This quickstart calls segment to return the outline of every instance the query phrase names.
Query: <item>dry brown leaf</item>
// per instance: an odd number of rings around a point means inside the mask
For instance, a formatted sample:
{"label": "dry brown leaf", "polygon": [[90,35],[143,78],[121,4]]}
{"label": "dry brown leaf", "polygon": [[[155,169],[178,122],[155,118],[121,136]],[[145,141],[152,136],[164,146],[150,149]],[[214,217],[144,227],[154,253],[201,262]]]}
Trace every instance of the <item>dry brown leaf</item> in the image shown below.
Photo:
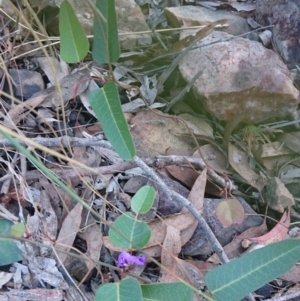
{"label": "dry brown leaf", "polygon": [[[103,245],[103,237],[102,232],[100,228],[96,223],[96,222],[94,218],[91,214],[89,214],[87,224],[85,230],[80,232],[79,233],[80,238],[81,238],[86,241],[87,247],[86,255],[92,260],[94,261],[98,261],[100,256],[101,249]],[[85,261],[86,264],[89,270],[95,265],[93,263],[89,261]]]}
{"label": "dry brown leaf", "polygon": [[[56,247],[59,251],[60,250],[68,252],[73,244],[74,241],[81,224],[81,215],[83,207],[80,203],[77,203],[75,207],[71,210],[63,222],[62,225],[61,229],[56,242]],[[58,251],[58,255],[63,264],[67,256],[67,254]]]}
{"label": "dry brown leaf", "polygon": [[42,209],[40,213],[42,216],[43,232],[46,236],[48,238],[53,241],[56,239],[58,224],[58,222],[56,214],[51,204],[48,192],[44,190],[41,190],[40,203],[40,205]]}
{"label": "dry brown leaf", "polygon": [[20,103],[11,109],[8,113],[8,120],[4,120],[4,125],[10,128],[12,127],[12,125],[10,121],[11,120],[14,125],[16,125],[27,115],[31,112],[30,110],[34,109],[41,104],[50,93],[49,94],[41,95],[34,97],[31,98],[25,101]]}
{"label": "dry brown leaf", "polygon": [[[198,289],[203,289],[204,285],[204,281],[203,276],[198,269],[194,266],[178,258],[177,257],[181,249],[181,244],[180,231],[174,227],[168,225],[166,236],[163,245],[161,257],[161,263],[163,267],[161,271],[160,282],[167,282],[180,281],[184,280]],[[193,300],[199,300],[196,295]]]}
{"label": "dry brown leaf", "polygon": [[181,244],[180,231],[172,226],[167,226],[166,236],[163,243],[163,247],[161,253],[161,263],[164,267],[161,272],[160,281],[163,282],[168,282],[179,281],[177,273],[176,274],[177,264],[176,259],[181,250]]}
{"label": "dry brown leaf", "polygon": [[[61,80],[70,73],[69,67],[67,63],[66,63],[62,60],[58,61],[58,59],[54,57],[37,57],[36,60],[39,63],[39,67],[44,71],[53,87],[54,86],[55,86],[57,80]],[[55,72],[52,71],[55,70]]]}
{"label": "dry brown leaf", "polygon": [[216,170],[221,171],[225,174],[233,173],[232,172],[232,170],[229,170],[227,164],[228,166],[228,161],[227,156],[225,156],[223,152],[221,152],[219,148],[215,145],[211,144],[206,144],[200,147],[201,152],[201,156],[200,155],[198,150],[194,151],[193,157],[200,157],[203,156],[204,160],[209,163],[209,167]]}
{"label": "dry brown leaf", "polygon": [[[188,199],[198,211],[202,210],[203,208],[203,202],[205,191],[206,184],[207,178],[207,169],[205,168],[197,178],[189,194]],[[189,211],[184,207],[181,211],[181,213],[188,213]]]}
{"label": "dry brown leaf", "polygon": [[190,188],[194,185],[195,181],[199,175],[198,172],[193,169],[193,168],[185,166],[169,165],[167,166],[165,166],[165,167],[170,174],[176,179],[185,185]]}
{"label": "dry brown leaf", "polygon": [[[233,239],[230,243],[223,247],[226,254],[229,259],[233,259],[238,257],[242,255],[242,254],[245,250],[241,247],[241,241],[238,239]],[[250,228],[239,235],[242,237],[253,237],[260,236],[268,232],[268,229],[265,223],[264,223],[259,226]],[[220,264],[220,260],[218,256],[214,253],[207,261],[212,263],[219,264]]]}
{"label": "dry brown leaf", "polygon": [[248,163],[248,157],[246,153],[240,150],[233,145],[229,143],[228,146],[228,159],[230,164],[239,175],[247,181],[250,185],[254,187],[258,190],[261,191],[263,188],[265,184],[264,179],[252,170]]}
{"label": "dry brown leaf", "polygon": [[[198,177],[194,184],[194,185],[189,194],[188,199],[194,206],[197,210],[203,212],[203,208],[204,204],[203,203],[206,185],[207,179],[207,169],[205,168]],[[194,219],[193,215],[191,218],[193,218],[194,222],[189,226],[188,226],[181,232],[181,236],[186,239],[182,240],[184,244],[189,241],[192,236],[198,225],[198,222]],[[189,211],[184,207],[181,211],[181,213],[186,213]]]}
{"label": "dry brown leaf", "polygon": [[277,177],[271,177],[269,180],[267,185],[263,191],[262,194],[265,200],[269,206],[272,209],[282,213],[284,212],[285,208],[289,208],[294,205],[295,205],[295,201],[292,194],[290,192],[286,187],[282,181]]}
{"label": "dry brown leaf", "polygon": [[[57,224],[60,225],[61,225],[62,219],[61,221],[62,215],[61,200],[60,198],[62,197],[64,199],[61,193],[63,193],[61,188],[55,186],[50,183],[47,178],[43,177],[40,177],[39,181],[42,186],[47,193],[49,197],[52,207],[55,212],[57,220]],[[56,233],[55,236],[56,238]]]}

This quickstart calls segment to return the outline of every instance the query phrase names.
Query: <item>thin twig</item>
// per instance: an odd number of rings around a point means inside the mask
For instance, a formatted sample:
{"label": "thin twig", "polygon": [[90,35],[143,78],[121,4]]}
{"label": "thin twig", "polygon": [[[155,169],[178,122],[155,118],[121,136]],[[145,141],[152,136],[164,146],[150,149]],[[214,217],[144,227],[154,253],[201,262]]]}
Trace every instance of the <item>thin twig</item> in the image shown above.
{"label": "thin twig", "polygon": [[[164,162],[165,164],[186,165],[187,162],[191,164],[197,168],[198,167],[202,170],[206,168],[207,166],[206,164],[201,157],[185,156],[169,155],[171,156],[163,156],[159,155],[161,156],[157,156],[157,162]],[[213,169],[209,168],[208,169],[208,174],[213,181],[217,184],[224,188],[228,188],[228,184],[223,177],[217,174]],[[230,188],[230,192],[238,189],[237,186],[232,183],[229,184],[231,184]]]}
{"label": "thin twig", "polygon": [[[62,168],[51,168],[51,170],[56,176],[62,180],[65,180],[70,179],[68,180],[76,179],[80,176],[103,175],[107,174],[111,174],[119,172],[136,167],[136,165],[132,162],[123,162],[121,163],[115,164],[108,166],[104,166],[96,167],[92,169],[91,168],[87,169],[83,168],[68,167]],[[26,174],[26,181],[31,181],[40,178],[42,172],[35,170],[32,171],[28,171]]]}
{"label": "thin twig", "polygon": [[134,162],[141,168],[142,168],[146,175],[157,183],[158,188],[166,194],[168,198],[173,200],[186,207],[196,219],[203,230],[212,246],[213,249],[216,253],[220,259],[222,263],[226,263],[230,261],[229,260],[222,247],[210,228],[204,219],[192,204],[188,200],[177,193],[169,189],[155,173],[152,169],[147,166],[139,157],[135,157]]}
{"label": "thin twig", "polygon": [[[71,147],[78,146],[98,146],[106,148],[112,149],[110,143],[104,140],[102,140],[103,136],[97,136],[85,138],[70,137],[66,136],[54,138],[33,138],[30,140],[46,147],[66,147],[73,146]],[[7,139],[0,139],[0,147],[11,147],[14,145]],[[23,146],[27,146],[29,144],[20,139],[15,139],[19,144]]]}

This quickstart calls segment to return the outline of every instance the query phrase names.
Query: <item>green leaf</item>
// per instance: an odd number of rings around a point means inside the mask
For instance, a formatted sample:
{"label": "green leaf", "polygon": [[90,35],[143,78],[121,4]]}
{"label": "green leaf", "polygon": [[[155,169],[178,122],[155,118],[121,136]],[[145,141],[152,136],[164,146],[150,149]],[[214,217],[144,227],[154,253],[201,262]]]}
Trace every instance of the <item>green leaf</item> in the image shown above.
{"label": "green leaf", "polygon": [[10,230],[10,234],[15,237],[22,237],[25,232],[25,225],[22,223],[17,223],[12,225]]}
{"label": "green leaf", "polygon": [[131,207],[134,212],[138,214],[141,213],[147,213],[151,208],[153,204],[155,197],[155,193],[156,193],[154,188],[150,186],[145,186],[141,188],[140,188],[134,196],[131,201]]}
{"label": "green leaf", "polygon": [[76,16],[72,7],[67,0],[62,2],[60,9],[59,21],[60,41],[60,51],[61,57],[65,62],[70,63],[76,63],[80,61],[87,55],[89,48],[89,43],[86,35],[83,29]]}
{"label": "green leaf", "polygon": [[271,244],[265,247],[252,252],[245,255],[228,263],[211,270],[205,275],[206,284],[216,301],[230,300],[231,301],[238,301],[252,292],[269,282],[280,276],[293,267],[293,266],[300,258],[300,239],[290,239]]}
{"label": "green leaf", "polygon": [[150,239],[151,235],[151,230],[147,224],[141,221],[138,221],[136,217],[131,214],[130,212],[126,212],[117,218],[113,225],[109,230],[109,237],[113,244],[120,247],[128,249],[135,249],[139,248],[140,249],[146,246]]}
{"label": "green leaf", "polygon": [[189,301],[193,300],[193,292],[191,288],[180,282],[174,282],[172,283],[160,283],[156,284],[144,285],[141,286],[143,298],[143,301],[167,301],[165,300],[172,301]]}
{"label": "green leaf", "polygon": [[89,95],[89,100],[92,108],[100,122],[103,128],[105,134],[107,138],[111,144],[118,153],[122,159],[126,160],[130,160],[134,157],[136,152],[134,143],[126,121],[122,111],[117,88],[114,82],[108,82],[103,88],[92,91]]}
{"label": "green leaf", "polygon": [[94,61],[101,63],[109,63],[117,61],[120,55],[120,50],[118,33],[117,20],[115,8],[115,0],[97,0],[96,5],[97,9],[94,14],[94,28],[93,26],[94,37],[92,53]]}
{"label": "green leaf", "polygon": [[102,285],[97,289],[95,297],[95,301],[133,301],[131,300],[138,301],[142,301],[142,294],[140,286],[137,280],[133,278],[127,278],[117,283],[110,283]]}
{"label": "green leaf", "polygon": [[[21,250],[20,250],[12,239],[4,238],[0,238],[0,266],[6,265],[22,260],[22,254]],[[0,235],[9,236],[10,236],[10,231],[11,227],[13,224],[12,222],[5,219],[0,219]]]}

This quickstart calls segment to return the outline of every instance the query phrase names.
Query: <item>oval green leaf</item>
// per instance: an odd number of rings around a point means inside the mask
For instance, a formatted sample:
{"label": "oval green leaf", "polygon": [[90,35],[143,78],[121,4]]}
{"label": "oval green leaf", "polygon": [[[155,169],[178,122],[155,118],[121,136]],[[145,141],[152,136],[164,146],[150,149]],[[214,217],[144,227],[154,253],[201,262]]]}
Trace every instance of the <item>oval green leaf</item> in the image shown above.
{"label": "oval green leaf", "polygon": [[74,12],[73,8],[67,0],[62,2],[60,9],[59,21],[60,41],[60,51],[61,57],[65,62],[70,63],[75,63],[79,62],[87,55],[89,48],[89,43],[86,35]]}
{"label": "oval green leaf", "polygon": [[10,232],[12,236],[17,237],[22,237],[25,232],[25,225],[22,223],[16,223],[11,226]]}
{"label": "oval green leaf", "polygon": [[123,114],[119,97],[118,90],[114,82],[108,82],[103,88],[92,91],[89,95],[89,100],[92,108],[100,122],[107,138],[116,151],[122,159],[127,160],[132,160],[136,152],[134,143],[127,123]]}
{"label": "oval green leaf", "polygon": [[97,0],[96,5],[96,9],[97,9],[94,13],[94,24],[93,28],[94,36],[92,53],[94,61],[101,63],[111,63],[117,61],[120,55],[120,50],[118,33],[117,20],[115,8],[115,0]]}
{"label": "oval green leaf", "polygon": [[131,300],[137,301],[141,301],[143,300],[142,295],[141,288],[137,280],[133,278],[127,278],[117,283],[110,283],[102,285],[97,289],[95,297],[95,301],[133,301]]}
{"label": "oval green leaf", "polygon": [[[6,265],[22,260],[22,253],[13,240],[8,238],[1,238],[0,236],[0,266]],[[0,219],[0,235],[9,236],[10,236],[10,231],[11,227],[13,224],[12,222],[5,219]]]}
{"label": "oval green leaf", "polygon": [[135,216],[129,212],[126,212],[119,216],[110,228],[109,231],[109,237],[112,243],[120,247],[133,250],[134,249],[140,249],[146,246],[150,240],[151,234],[151,230],[147,224],[141,221],[138,221]]}
{"label": "oval green leaf", "polygon": [[134,212],[138,214],[143,214],[148,212],[151,208],[153,204],[155,197],[156,192],[154,188],[150,186],[145,186],[141,188],[140,188],[134,196],[131,201],[131,207]]}
{"label": "oval green leaf", "polygon": [[280,276],[293,267],[293,266],[300,258],[300,239],[290,239],[271,244],[265,247],[252,252],[245,255],[240,258],[233,260],[228,263],[211,270],[205,275],[206,284],[216,301],[230,300],[231,301],[238,301],[242,299],[250,293],[263,286],[269,282]]}
{"label": "oval green leaf", "polygon": [[174,282],[172,283],[158,283],[147,285],[143,285],[141,286],[143,298],[144,301],[164,301],[168,300],[177,301],[189,301],[193,300],[193,292],[191,288],[190,288],[186,285],[180,282]]}

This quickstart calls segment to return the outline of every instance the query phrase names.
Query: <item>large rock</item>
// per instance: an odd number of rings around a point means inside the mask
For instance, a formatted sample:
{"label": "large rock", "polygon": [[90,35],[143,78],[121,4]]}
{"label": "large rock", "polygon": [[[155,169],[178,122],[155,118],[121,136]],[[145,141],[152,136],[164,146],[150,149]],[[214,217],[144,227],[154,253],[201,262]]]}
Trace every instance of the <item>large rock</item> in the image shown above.
{"label": "large rock", "polygon": [[240,35],[245,33],[249,31],[250,29],[245,19],[230,12],[225,10],[220,10],[214,11],[198,6],[182,6],[180,7],[171,7],[165,8],[165,12],[166,16],[170,23],[173,27],[177,27],[186,26],[207,25],[213,22],[224,19],[228,19],[228,27],[224,27],[217,30],[226,32],[233,35]]}
{"label": "large rock", "polygon": [[214,115],[222,120],[230,120],[239,115],[240,121],[257,123],[272,117],[284,116],[294,112],[299,102],[299,92],[293,85],[293,81],[289,71],[278,55],[274,52],[263,47],[260,43],[241,38],[236,38],[228,40],[231,36],[225,33],[215,31],[200,42],[206,45],[211,42],[214,42],[222,39],[227,41],[217,43],[190,51],[179,64],[179,68],[184,78],[187,82],[191,81],[196,74],[202,70],[201,74],[194,84],[193,87],[197,100],[203,102],[208,110]]}
{"label": "large rock", "polygon": [[288,65],[289,69],[294,69],[298,63],[299,66],[300,60],[300,0],[256,0],[256,21],[264,26],[271,25],[275,25],[273,29],[273,43],[278,52]]}

